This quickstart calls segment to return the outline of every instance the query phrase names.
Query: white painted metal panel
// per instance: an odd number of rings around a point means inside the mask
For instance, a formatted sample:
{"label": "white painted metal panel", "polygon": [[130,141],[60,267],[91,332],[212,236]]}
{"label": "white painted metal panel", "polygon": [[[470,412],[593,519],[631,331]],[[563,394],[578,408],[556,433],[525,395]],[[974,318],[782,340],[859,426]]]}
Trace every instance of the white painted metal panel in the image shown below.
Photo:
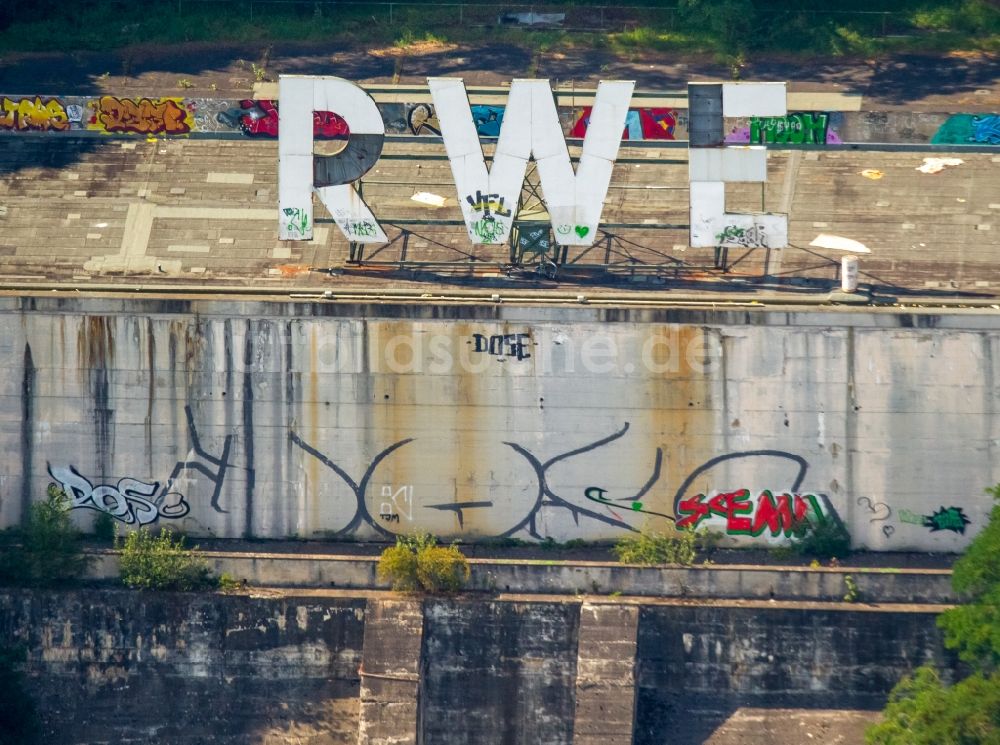
{"label": "white painted metal panel", "polygon": [[723,83],[723,117],[772,116],[783,116],[787,114],[786,82],[763,83],[759,82],[747,83]]}
{"label": "white painted metal panel", "polygon": [[487,169],[463,81],[459,79],[432,78],[428,81],[470,239],[475,243],[497,245],[508,241],[529,158],[535,158],[557,242],[564,245],[592,245],[597,231],[634,84],[630,82],[602,83],[599,88],[576,174],[573,169],[548,80],[513,80],[491,168]]}
{"label": "white painted metal panel", "polygon": [[761,146],[733,146],[722,148],[689,148],[689,181],[762,182],[767,180],[767,155],[766,148]]}
{"label": "white painted metal panel", "polygon": [[[353,135],[384,135],[384,125],[374,100],[362,89],[349,81],[334,77],[280,76],[279,81],[279,240],[311,240],[313,236],[313,213],[312,194],[314,190],[313,147],[313,111],[334,111],[346,121]],[[352,185],[342,184],[318,189],[321,199],[349,241],[384,243],[388,239],[371,212]]]}

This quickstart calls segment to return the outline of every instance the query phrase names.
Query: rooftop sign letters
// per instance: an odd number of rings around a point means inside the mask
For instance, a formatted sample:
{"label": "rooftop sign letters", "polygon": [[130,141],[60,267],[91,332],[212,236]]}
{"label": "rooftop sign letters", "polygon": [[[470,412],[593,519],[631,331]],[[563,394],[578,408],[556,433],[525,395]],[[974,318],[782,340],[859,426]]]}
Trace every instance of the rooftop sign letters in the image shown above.
{"label": "rooftop sign letters", "polygon": [[[497,245],[508,242],[529,160],[535,159],[555,240],[560,245],[591,246],[595,240],[628,114],[634,86],[632,81],[604,81],[599,84],[575,172],[548,80],[513,80],[490,167],[486,163],[464,82],[456,78],[429,78],[428,83],[470,242]],[[387,243],[386,234],[354,185],[379,160],[386,128],[373,98],[355,83],[336,77],[282,76],[279,83],[279,237],[283,240],[311,240],[313,233],[313,193],[318,196],[348,240],[363,243]],[[724,245],[783,247],[787,242],[786,215],[729,213],[725,209],[725,182],[766,182],[766,149],[762,146],[725,145],[722,117],[783,116],[787,113],[785,83],[705,83],[689,85],[689,119],[690,245],[698,247]],[[335,155],[314,155],[314,112],[333,112],[340,118],[346,147]]]}

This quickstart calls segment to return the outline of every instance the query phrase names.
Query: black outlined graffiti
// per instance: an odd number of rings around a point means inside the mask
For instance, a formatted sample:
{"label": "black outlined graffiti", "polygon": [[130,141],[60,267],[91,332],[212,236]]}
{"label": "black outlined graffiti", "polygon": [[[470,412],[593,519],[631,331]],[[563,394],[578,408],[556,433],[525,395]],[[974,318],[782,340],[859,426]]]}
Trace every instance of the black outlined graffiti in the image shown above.
{"label": "black outlined graffiti", "polygon": [[892,512],[891,508],[887,504],[880,502],[875,502],[869,497],[863,496],[856,499],[858,505],[866,507],[871,514],[870,522],[885,521],[891,516]]}
{"label": "black outlined graffiti", "polygon": [[289,431],[290,441],[309,454],[316,458],[341,478],[354,494],[356,501],[356,511],[349,524],[340,530],[332,533],[332,538],[352,533],[360,524],[365,523],[384,535],[390,537],[394,535],[373,519],[365,504],[364,497],[369,482],[375,470],[384,459],[396,450],[413,441],[411,437],[397,442],[384,449],[376,455],[369,465],[360,481],[356,481],[342,468],[325,455],[307,443],[293,431]]}
{"label": "black outlined graffiti", "polygon": [[458,519],[460,528],[464,528],[464,516],[463,511],[468,509],[485,508],[489,508],[493,506],[493,501],[469,501],[467,502],[443,503],[444,504],[425,505],[426,508],[444,511],[454,511]]}
{"label": "black outlined graffiti", "polygon": [[513,357],[520,361],[532,357],[526,347],[532,342],[530,334],[523,333],[486,336],[475,332],[472,342],[474,353],[487,353],[492,356],[502,359],[506,357]]}
{"label": "black outlined graffiti", "polygon": [[[214,510],[221,513],[229,512],[221,508],[219,499],[223,486],[227,469],[231,467],[229,461],[233,435],[225,435],[221,454],[217,459],[202,448],[190,405],[185,405],[185,412],[189,433],[192,443],[192,449],[188,456],[188,460],[177,462],[171,472],[163,489],[164,494],[171,491],[178,476],[186,469],[196,471],[207,477],[214,487],[210,503]],[[198,461],[191,459],[192,453],[208,462],[214,469]],[[253,469],[248,469],[248,479],[252,484],[253,478]]]}
{"label": "black outlined graffiti", "polygon": [[674,498],[674,511],[676,515],[680,506],[680,502],[686,495],[688,490],[700,475],[719,464],[733,459],[767,457],[772,457],[789,460],[798,466],[798,471],[789,490],[796,493],[804,480],[808,467],[808,463],[803,457],[783,451],[773,450],[757,450],[731,453],[719,456],[708,461],[692,471],[678,489]]}
{"label": "black outlined graffiti", "polygon": [[71,500],[70,509],[88,508],[106,513],[125,524],[147,525],[161,518],[178,519],[188,514],[190,507],[182,495],[165,490],[155,497],[160,482],[146,482],[128,477],[120,479],[116,486],[100,485],[96,487],[71,465],[67,468],[48,465],[48,473]]}
{"label": "black outlined graffiti", "polygon": [[[575,524],[579,525],[580,516],[590,517],[606,524],[632,531],[637,531],[619,516],[604,502],[600,502],[610,514],[599,513],[576,505],[554,493],[548,484],[546,474],[549,469],[559,462],[578,455],[592,452],[623,437],[629,429],[630,424],[626,422],[621,430],[611,435],[584,446],[553,457],[543,463],[538,457],[519,444],[505,441],[505,444],[524,457],[535,471],[538,481],[538,493],[533,506],[525,518],[512,528],[502,534],[501,537],[508,537],[522,529],[527,529],[531,536],[539,539],[544,538],[537,531],[536,518],[539,510],[543,507],[550,506],[568,509],[573,517]],[[626,499],[636,502],[649,491],[659,478],[662,459],[662,449],[657,448],[656,461],[653,474],[644,487],[635,495]]]}

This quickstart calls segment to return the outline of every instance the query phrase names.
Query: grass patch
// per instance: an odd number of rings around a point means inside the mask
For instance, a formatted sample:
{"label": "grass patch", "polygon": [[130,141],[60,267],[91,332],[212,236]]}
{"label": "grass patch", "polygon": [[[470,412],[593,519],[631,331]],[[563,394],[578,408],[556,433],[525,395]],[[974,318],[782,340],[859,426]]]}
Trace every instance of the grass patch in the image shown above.
{"label": "grass patch", "polygon": [[[865,55],[911,51],[991,50],[1000,46],[1000,6],[985,0],[926,0],[918,4],[897,0],[885,0],[875,6],[861,2],[845,2],[833,7],[815,0],[769,3],[747,0],[680,0],[678,11],[656,4],[589,10],[585,1],[568,4],[540,1],[533,6],[538,12],[567,12],[566,29],[530,29],[499,25],[497,7],[482,3],[437,8],[416,2],[388,5],[301,3],[263,3],[254,5],[236,0],[218,0],[208,5],[191,1],[140,6],[100,1],[84,5],[39,0],[35,3],[18,3],[0,14],[0,51],[63,51],[69,38],[74,49],[112,51],[142,43],[323,41],[366,48],[389,43],[404,48],[417,42],[510,45],[541,53],[563,48],[606,48],[623,55],[673,51],[726,54],[771,52],[784,54]],[[647,4],[631,0],[630,6]]]}
{"label": "grass patch", "polygon": [[[184,536],[176,536],[169,530],[162,530],[157,536],[144,527],[128,534],[120,544],[121,579],[126,586],[133,589],[187,591],[212,589],[220,587],[220,578],[213,577],[206,561],[197,551],[197,547],[186,548]],[[232,579],[226,581],[227,589],[231,589]]]}

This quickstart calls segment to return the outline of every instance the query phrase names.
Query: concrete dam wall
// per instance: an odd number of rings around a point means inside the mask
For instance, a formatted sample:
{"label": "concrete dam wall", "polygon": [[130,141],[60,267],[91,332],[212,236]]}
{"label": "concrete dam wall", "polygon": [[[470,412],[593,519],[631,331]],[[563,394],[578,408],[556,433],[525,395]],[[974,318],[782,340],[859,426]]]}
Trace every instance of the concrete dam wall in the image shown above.
{"label": "concrete dam wall", "polygon": [[92,590],[67,592],[0,591],[0,637],[28,648],[28,682],[44,723],[45,741],[77,745],[156,742],[183,745],[387,743],[595,745],[599,743],[793,745],[808,741],[861,743],[864,724],[872,722],[898,676],[931,659],[945,665],[933,611],[904,612],[830,605],[809,610],[764,603],[743,607],[598,602],[541,602],[360,597],[257,597]]}
{"label": "concrete dam wall", "polygon": [[375,539],[426,529],[443,537],[612,540],[634,530],[677,524],[713,528],[738,544],[783,542],[798,518],[815,514],[844,521],[857,545],[876,550],[960,551],[985,522],[990,503],[982,488],[1000,480],[997,371],[1000,317],[988,312],[939,316],[880,311],[838,312],[671,310],[312,303],[225,302],[204,300],[12,298],[0,300],[0,449],[0,525],[16,525],[52,482],[71,495],[82,528],[103,510],[127,526],[160,523],[195,535]]}

